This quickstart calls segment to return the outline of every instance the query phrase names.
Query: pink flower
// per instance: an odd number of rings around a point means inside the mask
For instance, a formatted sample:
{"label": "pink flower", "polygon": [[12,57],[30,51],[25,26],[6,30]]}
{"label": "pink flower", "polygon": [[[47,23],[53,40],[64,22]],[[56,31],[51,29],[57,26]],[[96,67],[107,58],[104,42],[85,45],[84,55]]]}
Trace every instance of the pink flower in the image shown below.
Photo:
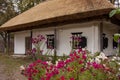
{"label": "pink flower", "polygon": [[39,63],[43,61],[42,60],[39,59],[35,62]]}
{"label": "pink flower", "polygon": [[69,53],[71,54],[68,56],[73,57],[73,53]]}
{"label": "pink flower", "polygon": [[42,61],[41,64],[45,65],[49,65],[48,64],[46,61]]}
{"label": "pink flower", "polygon": [[101,68],[102,70],[103,66],[102,65],[95,62],[93,62],[92,65],[95,69],[100,69]]}
{"label": "pink flower", "polygon": [[59,74],[59,73],[58,69],[55,69],[52,71],[53,75]]}
{"label": "pink flower", "polygon": [[65,78],[66,77],[62,76],[61,75],[60,80],[65,80]]}
{"label": "pink flower", "polygon": [[65,62],[63,61],[58,61],[58,63],[56,67],[59,68],[63,68],[65,66]]}
{"label": "pink flower", "polygon": [[82,64],[84,62],[81,60],[80,59],[79,64]]}
{"label": "pink flower", "polygon": [[78,53],[82,52],[82,48],[81,47],[78,51]]}
{"label": "pink flower", "polygon": [[32,53],[36,53],[37,49],[36,51],[36,48],[33,48],[32,51]]}
{"label": "pink flower", "polygon": [[74,78],[70,78],[70,80],[76,80]]}
{"label": "pink flower", "polygon": [[85,70],[85,68],[81,68],[80,71],[80,72],[84,72]]}
{"label": "pink flower", "polygon": [[37,44],[38,42],[37,38],[32,38],[32,42],[33,44]]}
{"label": "pink flower", "polygon": [[38,34],[37,39],[39,42],[45,40],[45,37],[43,35],[39,35]]}
{"label": "pink flower", "polygon": [[28,78],[28,80],[32,80],[32,78]]}
{"label": "pink flower", "polygon": [[82,55],[82,59],[84,59],[84,61],[87,57],[85,53]]}
{"label": "pink flower", "polygon": [[46,80],[50,80],[50,79],[53,75],[52,71],[51,73],[46,73]]}
{"label": "pink flower", "polygon": [[69,58],[65,60],[65,64],[67,64],[73,61]]}

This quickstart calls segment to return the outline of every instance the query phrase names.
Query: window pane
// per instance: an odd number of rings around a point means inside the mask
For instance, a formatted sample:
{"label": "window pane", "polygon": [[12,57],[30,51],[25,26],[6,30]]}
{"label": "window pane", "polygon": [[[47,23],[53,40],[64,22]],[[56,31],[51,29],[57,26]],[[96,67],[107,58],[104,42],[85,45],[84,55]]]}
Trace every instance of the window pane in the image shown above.
{"label": "window pane", "polygon": [[47,35],[47,49],[54,49],[54,35]]}

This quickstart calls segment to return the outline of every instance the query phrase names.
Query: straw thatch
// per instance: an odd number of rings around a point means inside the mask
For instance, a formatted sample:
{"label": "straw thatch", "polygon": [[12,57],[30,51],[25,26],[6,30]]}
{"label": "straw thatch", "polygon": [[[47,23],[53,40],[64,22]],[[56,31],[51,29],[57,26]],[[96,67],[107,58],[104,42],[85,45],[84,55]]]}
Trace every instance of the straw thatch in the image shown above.
{"label": "straw thatch", "polygon": [[58,22],[64,20],[76,19],[77,18],[81,19],[89,17],[92,17],[100,15],[108,14],[110,10],[114,8],[112,4],[106,0],[52,0],[48,1],[41,3],[27,11],[10,20],[1,26],[0,30],[2,31],[3,30],[7,30],[20,29],[22,27],[23,29],[28,27],[29,26],[33,26],[37,25],[46,24],[54,22]]}

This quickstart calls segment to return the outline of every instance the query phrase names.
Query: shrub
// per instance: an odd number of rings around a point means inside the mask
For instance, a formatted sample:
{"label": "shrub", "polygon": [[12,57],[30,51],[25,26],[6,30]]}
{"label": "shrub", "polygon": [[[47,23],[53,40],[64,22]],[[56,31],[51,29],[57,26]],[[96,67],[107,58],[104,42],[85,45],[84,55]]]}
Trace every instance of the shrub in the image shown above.
{"label": "shrub", "polygon": [[[44,49],[46,42],[45,44],[46,40],[45,37],[42,35],[38,35],[37,37],[33,38],[32,39],[33,48],[32,49],[27,51],[28,58],[29,57],[33,59],[33,61],[34,61],[38,59],[45,60],[48,58],[46,57],[48,53],[48,50],[44,55],[43,52],[43,47]],[[52,49],[51,48],[51,50],[52,50]]]}
{"label": "shrub", "polygon": [[30,64],[26,68],[24,72],[24,74],[28,79],[29,80],[119,80],[119,66],[115,60],[109,59],[102,53],[101,53],[97,56],[95,56],[89,53],[89,52],[85,50],[80,49],[78,50],[73,51],[73,53],[70,53],[69,58],[68,58],[64,60],[60,60],[56,61],[56,64],[54,64],[49,61],[50,62],[46,61],[38,60]]}

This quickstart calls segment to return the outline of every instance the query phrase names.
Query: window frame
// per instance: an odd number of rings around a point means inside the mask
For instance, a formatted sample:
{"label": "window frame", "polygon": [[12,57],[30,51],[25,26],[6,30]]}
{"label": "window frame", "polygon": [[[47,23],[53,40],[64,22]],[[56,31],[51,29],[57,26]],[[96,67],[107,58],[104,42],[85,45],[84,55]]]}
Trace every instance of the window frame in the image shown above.
{"label": "window frame", "polygon": [[55,40],[53,39],[55,39],[55,35],[53,34],[48,34],[47,36],[46,34],[47,40],[47,49],[54,49]]}
{"label": "window frame", "polygon": [[75,32],[70,34],[72,34],[72,49],[77,49],[81,48],[79,44],[81,42],[80,38],[81,40],[82,34],[81,36],[82,32]]}

